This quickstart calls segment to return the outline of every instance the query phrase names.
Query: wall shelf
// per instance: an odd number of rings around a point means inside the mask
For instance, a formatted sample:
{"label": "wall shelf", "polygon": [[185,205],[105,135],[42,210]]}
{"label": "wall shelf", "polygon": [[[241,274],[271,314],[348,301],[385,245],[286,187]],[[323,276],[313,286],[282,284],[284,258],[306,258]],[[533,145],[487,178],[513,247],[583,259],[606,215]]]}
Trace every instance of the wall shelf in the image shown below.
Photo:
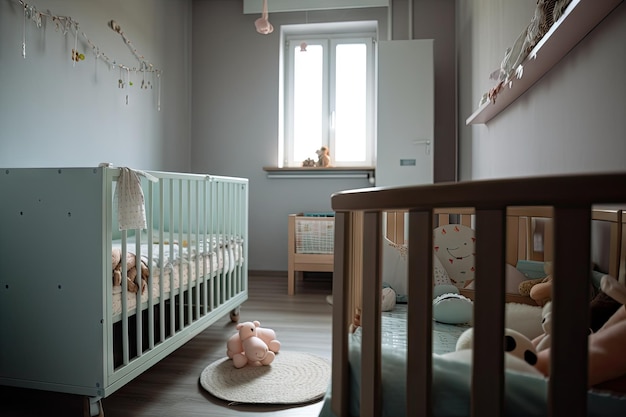
{"label": "wall shelf", "polygon": [[506,85],[496,97],[495,103],[489,101],[480,106],[466,121],[466,125],[477,124],[485,124],[501,112],[531,87],[546,73],[554,66],[615,8],[624,0],[572,0],[563,15],[537,44],[523,62],[523,75],[521,79],[514,79],[510,87]]}

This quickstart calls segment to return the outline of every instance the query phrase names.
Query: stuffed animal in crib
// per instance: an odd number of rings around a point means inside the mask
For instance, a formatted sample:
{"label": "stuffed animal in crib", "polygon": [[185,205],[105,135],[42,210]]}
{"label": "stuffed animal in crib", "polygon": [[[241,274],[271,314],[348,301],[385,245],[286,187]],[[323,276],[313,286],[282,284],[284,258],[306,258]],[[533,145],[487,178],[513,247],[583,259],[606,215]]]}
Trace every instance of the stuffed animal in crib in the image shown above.
{"label": "stuffed animal in crib", "polygon": [[449,278],[456,287],[460,288],[464,288],[474,280],[475,270],[475,235],[474,230],[469,227],[459,224],[450,224],[437,227],[433,232],[434,253],[445,269]]}
{"label": "stuffed animal in crib", "polygon": [[544,265],[544,272],[546,273],[546,277],[540,282],[533,285],[529,292],[529,296],[539,305],[543,305],[547,302],[551,300],[552,296],[552,263],[547,261]]}
{"label": "stuffed animal in crib", "polygon": [[447,272],[437,257],[433,256],[433,280],[434,284],[433,291],[433,316],[434,320],[442,323],[453,324],[460,324],[470,322],[473,314],[473,302],[465,296],[461,295],[458,287],[454,285],[449,277]]}
{"label": "stuffed animal in crib", "polygon": [[542,312],[542,326],[544,333],[535,339],[534,339],[533,343],[535,346],[537,352],[541,351],[550,347],[551,345],[552,316],[551,315],[551,301],[546,303],[543,307]]}
{"label": "stuffed animal in crib", "polygon": [[552,262],[544,262],[544,268],[545,277],[525,280],[520,283],[518,288],[520,295],[531,297],[538,305],[542,306],[551,300],[552,294],[551,295],[552,287]]}
{"label": "stuffed animal in crib", "polygon": [[[137,274],[136,256],[131,253],[127,253],[126,259],[127,279],[127,288],[129,292],[137,293],[140,290],[135,281]],[[117,286],[121,285],[122,277],[121,248],[112,248],[112,255],[113,279],[113,285]],[[146,264],[143,261],[139,262],[141,271],[141,292],[144,292],[149,276],[149,270]]]}
{"label": "stuffed animal in crib", "polygon": [[[537,362],[537,352],[531,340],[519,332],[505,327],[504,334],[505,368],[510,370],[537,375],[542,375],[534,366]],[[455,351],[441,355],[451,359],[467,363],[471,363],[472,358],[473,340],[473,328],[470,328],[461,334],[457,342]]]}
{"label": "stuffed animal in crib", "polygon": [[276,338],[276,334],[273,329],[261,328],[259,321],[240,323],[237,326],[237,332],[231,336],[227,342],[227,356],[232,359],[235,367],[240,368],[248,364],[257,366],[264,365],[269,365],[274,359],[276,354],[280,348],[280,343]]}
{"label": "stuffed animal in crib", "polygon": [[319,150],[315,151],[318,156],[318,160],[317,165],[319,167],[329,167],[331,162],[330,155],[328,147],[324,146],[322,146]]}

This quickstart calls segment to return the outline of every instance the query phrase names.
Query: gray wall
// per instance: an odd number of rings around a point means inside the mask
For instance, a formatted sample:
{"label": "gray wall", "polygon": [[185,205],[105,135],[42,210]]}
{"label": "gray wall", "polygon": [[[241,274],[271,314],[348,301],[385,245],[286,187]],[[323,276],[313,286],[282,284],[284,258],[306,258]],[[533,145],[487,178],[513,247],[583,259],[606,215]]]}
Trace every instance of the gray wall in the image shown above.
{"label": "gray wall", "polygon": [[[23,8],[14,0],[1,0],[0,9],[0,167],[94,166],[103,161],[136,168],[186,171],[190,170],[190,70],[191,2],[178,0],[39,0],[27,3],[42,11],[49,11],[56,16],[68,16],[79,23],[79,49],[87,58],[73,65],[70,52],[74,46],[74,35],[55,30],[55,25],[49,18],[41,29],[29,20],[26,25],[26,58],[22,58]],[[135,87],[124,90],[118,89],[119,69],[110,70],[102,60],[96,60],[93,49],[87,45],[83,33],[108,57],[131,67],[138,66],[138,62],[120,36],[106,25],[112,19],[118,22],[136,50],[162,71],[161,112],[157,111],[157,90],[140,91],[140,76],[133,74]],[[125,105],[128,92],[129,104]]]}
{"label": "gray wall", "polygon": [[626,38],[626,2],[620,5],[531,89],[519,98],[503,112],[486,125],[465,126],[464,120],[476,109],[481,95],[492,87],[494,82],[488,79],[489,73],[498,68],[506,49],[529,23],[535,6],[535,0],[467,0],[458,2],[457,21],[459,68],[459,115],[460,175],[462,179],[469,179],[524,176],[531,175],[626,170],[626,81],[624,77],[626,54],[623,43]]}
{"label": "gray wall", "polygon": [[[269,180],[261,167],[276,164],[278,81],[278,33],[263,37],[254,31],[255,15],[243,15],[241,0],[132,0],[38,0],[36,7],[75,18],[84,32],[108,55],[122,62],[133,62],[133,57],[118,35],[105,26],[110,19],[116,19],[138,50],[163,71],[162,111],[157,112],[154,92],[131,91],[129,106],[124,105],[125,93],[117,88],[118,70],[110,71],[87,51],[87,59],[73,67],[69,57],[74,40],[55,31],[53,25],[40,29],[28,23],[26,34],[26,59],[21,58],[22,10],[14,0],[0,0],[0,166],[92,166],[104,160],[140,168],[191,171],[250,177],[250,268],[264,270],[286,270],[286,214],[304,210],[329,210],[331,193],[339,190],[369,186],[365,180]],[[439,133],[453,126],[458,130],[460,178],[470,179],[626,169],[626,81],[622,75],[626,62],[622,39],[626,39],[626,4],[621,4],[550,72],[488,125],[465,126],[465,120],[475,109],[481,95],[493,85],[487,75],[498,67],[505,50],[530,21],[536,0],[413,0],[414,38],[435,38],[437,83],[436,124]],[[365,18],[379,20],[381,37],[387,34],[387,9],[308,13],[308,22],[333,21]],[[393,0],[393,38],[407,39],[407,0]],[[274,25],[305,22],[305,13],[285,13],[270,16]],[[448,155],[436,155],[438,171],[442,167],[441,158],[453,158],[455,131],[436,138],[437,143],[452,143]],[[445,169],[438,180],[453,178],[452,170]],[[458,105],[453,93],[458,83]],[[457,62],[458,81],[452,76]]]}
{"label": "gray wall", "polygon": [[[258,35],[254,29],[255,15],[243,15],[241,1],[217,0],[195,0],[193,4],[193,27],[192,170],[217,174],[243,176],[250,179],[250,268],[254,270],[287,270],[287,217],[289,213],[305,211],[330,211],[330,195],[336,191],[370,186],[365,179],[268,179],[262,166],[276,166],[278,139],[279,26],[287,24],[359,20],[378,20],[380,39],[387,39],[387,8],[379,8],[316,12],[270,13],[270,20],[276,29],[271,35]],[[436,181],[455,179],[456,117],[454,70],[454,1],[416,1],[413,12],[418,17],[414,38],[435,38],[435,66],[443,77],[437,76],[436,94],[448,98],[437,102],[436,127],[444,126],[436,137],[436,165]],[[393,39],[407,39],[407,0],[394,0],[393,15]],[[436,13],[437,19],[429,19],[425,13]]]}

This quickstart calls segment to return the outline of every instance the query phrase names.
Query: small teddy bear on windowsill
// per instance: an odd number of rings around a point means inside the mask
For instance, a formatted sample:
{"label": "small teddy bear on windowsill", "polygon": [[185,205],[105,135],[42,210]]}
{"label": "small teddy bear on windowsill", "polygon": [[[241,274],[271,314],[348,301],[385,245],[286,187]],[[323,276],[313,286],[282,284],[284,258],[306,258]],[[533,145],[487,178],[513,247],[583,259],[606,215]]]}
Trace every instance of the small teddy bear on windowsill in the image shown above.
{"label": "small teddy bear on windowsill", "polygon": [[318,156],[317,168],[318,167],[330,167],[331,159],[330,160],[330,155],[328,147],[324,146],[322,146],[319,150],[315,151]]}

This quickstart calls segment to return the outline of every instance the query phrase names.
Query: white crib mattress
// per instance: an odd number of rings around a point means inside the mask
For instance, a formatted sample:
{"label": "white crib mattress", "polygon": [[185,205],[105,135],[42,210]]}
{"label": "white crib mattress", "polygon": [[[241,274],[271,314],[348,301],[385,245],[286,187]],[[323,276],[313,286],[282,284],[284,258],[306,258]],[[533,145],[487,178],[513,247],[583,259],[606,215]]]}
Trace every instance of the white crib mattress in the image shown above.
{"label": "white crib mattress", "polygon": [[[148,287],[141,293],[141,303],[148,303],[150,291],[155,303],[161,298],[161,285],[164,299],[168,299],[172,290],[177,291],[180,287],[186,288],[190,281],[194,286],[198,277],[214,277],[221,273],[233,272],[235,267],[243,264],[243,249],[242,240],[238,237],[227,238],[224,245],[224,239],[213,239],[206,247],[210,250],[197,251],[194,245],[163,244],[163,257],[160,257],[160,244],[152,244],[152,260],[148,262],[148,254],[149,244],[141,244],[140,250],[142,261],[149,266],[152,277],[151,291]],[[122,303],[123,289],[121,285],[117,285],[113,287],[112,302],[112,315],[115,320],[120,318],[123,307]],[[129,314],[134,314],[137,303],[137,293],[126,291],[126,309]],[[126,248],[129,253],[135,254],[136,250],[135,243],[129,241]],[[121,241],[113,241],[113,247],[121,247]],[[198,246],[202,250],[202,245]]]}
{"label": "white crib mattress", "polygon": [[[443,417],[470,416],[471,370],[469,364],[454,361],[440,355],[455,350],[456,341],[467,325],[450,325],[433,322],[433,408],[434,416]],[[406,305],[397,305],[393,312],[383,313],[381,333],[382,341],[382,375],[383,417],[401,417],[406,415]],[[547,380],[540,377],[507,370],[505,381],[505,416],[524,417],[547,417]],[[588,391],[588,416],[626,416],[626,397],[618,397],[595,391]],[[361,333],[358,329],[349,339],[349,353],[351,376],[351,397],[356,400],[351,404],[351,415],[356,416],[360,415],[358,400],[360,396],[360,379]],[[330,386],[319,417],[335,417],[330,408],[331,391]]]}

